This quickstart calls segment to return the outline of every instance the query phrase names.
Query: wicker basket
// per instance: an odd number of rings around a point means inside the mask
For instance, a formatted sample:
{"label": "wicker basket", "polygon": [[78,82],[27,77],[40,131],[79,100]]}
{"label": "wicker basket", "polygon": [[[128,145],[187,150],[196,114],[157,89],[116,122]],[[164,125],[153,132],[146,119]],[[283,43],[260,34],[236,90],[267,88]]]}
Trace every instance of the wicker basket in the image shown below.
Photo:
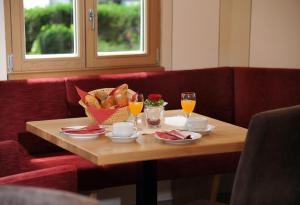
{"label": "wicker basket", "polygon": [[[125,107],[119,108],[115,113],[102,123],[103,124],[108,125],[112,124],[116,122],[120,122],[128,120],[129,114],[128,106]],[[103,91],[108,94],[115,88],[101,88],[103,89],[99,89],[88,92],[91,95],[95,96],[95,93],[98,91]],[[79,104],[83,107],[84,107],[86,115],[91,119],[91,120],[96,121],[92,115],[91,115],[87,109],[87,107],[80,99]],[[128,89],[128,96],[130,97],[136,93],[132,90]]]}

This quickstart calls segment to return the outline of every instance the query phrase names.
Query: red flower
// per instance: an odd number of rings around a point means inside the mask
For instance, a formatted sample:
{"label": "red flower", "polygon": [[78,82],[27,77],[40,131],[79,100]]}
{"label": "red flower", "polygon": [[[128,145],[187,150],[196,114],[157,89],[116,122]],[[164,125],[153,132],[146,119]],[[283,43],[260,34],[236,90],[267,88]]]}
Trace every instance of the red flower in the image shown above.
{"label": "red flower", "polygon": [[162,99],[162,95],[160,94],[149,94],[148,97],[149,100],[152,101],[158,101]]}

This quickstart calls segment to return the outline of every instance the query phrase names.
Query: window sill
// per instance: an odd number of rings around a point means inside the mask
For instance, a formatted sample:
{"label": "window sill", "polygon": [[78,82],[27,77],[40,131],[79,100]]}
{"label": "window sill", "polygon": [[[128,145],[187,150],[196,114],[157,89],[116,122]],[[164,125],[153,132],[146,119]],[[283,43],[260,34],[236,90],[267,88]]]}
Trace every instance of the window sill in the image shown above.
{"label": "window sill", "polygon": [[129,73],[138,72],[149,72],[160,71],[164,71],[164,67],[154,66],[156,67],[150,66],[152,67],[141,67],[123,68],[103,69],[86,69],[62,71],[46,71],[42,72],[38,71],[24,72],[16,72],[8,74],[8,80],[33,79],[31,78],[46,78],[59,77],[80,76],[90,75],[111,74]]}

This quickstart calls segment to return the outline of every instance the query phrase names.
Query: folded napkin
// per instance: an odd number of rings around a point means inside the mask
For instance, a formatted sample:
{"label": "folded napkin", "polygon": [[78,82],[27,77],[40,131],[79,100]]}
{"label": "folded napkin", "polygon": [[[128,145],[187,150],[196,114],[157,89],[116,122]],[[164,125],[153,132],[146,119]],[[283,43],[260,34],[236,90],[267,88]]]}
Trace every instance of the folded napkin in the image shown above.
{"label": "folded napkin", "polygon": [[191,139],[191,135],[185,135],[180,132],[175,130],[170,130],[172,131],[162,132],[158,132],[160,131],[155,132],[157,136],[164,139],[173,140],[180,140]]}
{"label": "folded napkin", "polygon": [[74,128],[61,128],[61,129],[64,133],[73,134],[95,134],[100,133],[105,131],[105,129],[103,128],[101,128],[97,125],[89,125],[78,129]]}
{"label": "folded napkin", "polygon": [[91,106],[87,107],[87,108],[90,113],[100,125],[102,123],[115,113],[118,109],[101,109],[103,108],[98,109]]}
{"label": "folded napkin", "polygon": [[[97,122],[97,123],[101,124],[102,123],[114,114],[118,109],[101,109],[103,108],[98,109],[92,106],[87,106],[87,109],[89,112]],[[77,92],[83,102],[84,102],[84,98],[87,94],[88,96],[88,92],[82,90],[76,86],[75,87]]]}

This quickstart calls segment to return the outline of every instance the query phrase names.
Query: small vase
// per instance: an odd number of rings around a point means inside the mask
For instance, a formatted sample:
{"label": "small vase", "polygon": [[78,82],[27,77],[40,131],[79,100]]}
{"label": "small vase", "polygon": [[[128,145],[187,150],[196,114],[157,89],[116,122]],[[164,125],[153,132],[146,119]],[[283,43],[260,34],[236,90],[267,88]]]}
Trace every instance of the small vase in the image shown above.
{"label": "small vase", "polygon": [[164,107],[162,106],[148,106],[150,107],[145,107],[144,112],[145,112],[146,122],[147,126],[150,128],[158,128],[160,127],[163,120],[164,114]]}

